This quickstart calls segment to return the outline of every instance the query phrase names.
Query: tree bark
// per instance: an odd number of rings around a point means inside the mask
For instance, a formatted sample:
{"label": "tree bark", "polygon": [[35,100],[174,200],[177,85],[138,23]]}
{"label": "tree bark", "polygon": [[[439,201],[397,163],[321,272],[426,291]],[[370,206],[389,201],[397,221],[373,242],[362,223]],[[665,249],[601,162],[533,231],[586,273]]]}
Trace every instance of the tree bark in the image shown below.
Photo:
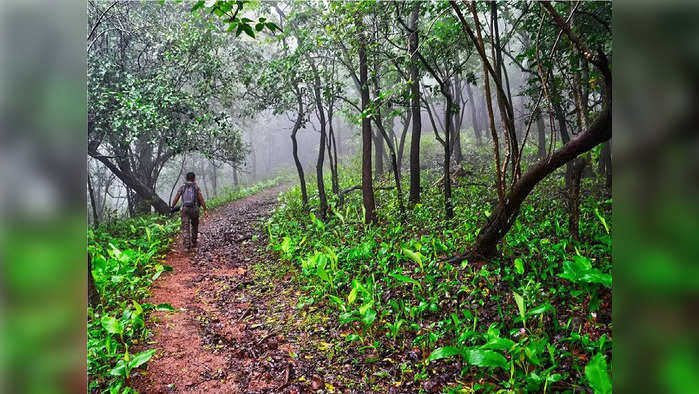
{"label": "tree bark", "polygon": [[379,132],[375,131],[373,134],[374,141],[374,162],[375,172],[374,176],[378,179],[383,175],[384,171],[384,167],[383,158],[385,155],[385,149],[383,139]]}
{"label": "tree bark", "polygon": [[[451,115],[453,118],[453,127],[454,125],[452,136],[452,153],[457,164],[463,160],[463,155],[461,145],[460,132],[462,121],[462,110],[463,110],[460,106],[458,111],[454,110]],[[456,79],[454,83],[454,92],[455,90],[454,100],[461,100],[462,93],[461,80]]]}
{"label": "tree bark", "polygon": [[542,161],[546,156],[547,152],[546,151],[546,134],[544,120],[540,110],[539,110],[536,118],[537,132],[538,138],[537,145],[538,143],[537,158]]}
{"label": "tree bark", "polygon": [[473,128],[477,146],[481,146],[483,144],[482,139],[482,133],[481,131],[479,117],[476,111],[476,109],[473,95],[472,90],[469,83],[467,83],[466,87],[471,115],[472,123]]}
{"label": "tree bark", "polygon": [[[376,115],[374,118],[378,130],[385,141],[389,148],[391,164],[392,164],[392,171],[394,176],[394,180],[399,208],[399,212],[403,215],[405,214],[405,208],[403,202],[402,187],[401,189],[400,175],[395,147],[393,141],[384,126],[382,119],[380,107],[376,109]],[[375,73],[373,79],[376,95],[378,96],[380,90],[379,88],[378,79]]]}
{"label": "tree bark", "polygon": [[297,133],[302,126],[304,117],[303,98],[297,86],[296,90],[297,102],[297,117],[291,132],[292,148],[292,154],[299,178],[302,197],[302,204],[305,210],[308,208],[308,198],[306,185],[303,167],[298,155],[298,148]]}
{"label": "tree bark", "polygon": [[332,190],[335,195],[339,194],[338,160],[337,145],[333,123],[333,116],[334,100],[331,100],[328,109],[328,144],[327,144],[331,173]]}
{"label": "tree bark", "polygon": [[[139,179],[132,174],[122,170],[108,158],[94,151],[89,151],[90,156],[100,161],[122,181],[125,185],[136,193],[136,199],[132,198],[131,205],[134,214],[141,212],[146,204],[153,206],[158,214],[165,214],[169,213],[169,205],[157,195],[151,186],[145,184]],[[135,208],[140,206],[140,210]]]}
{"label": "tree bark", "polygon": [[403,119],[404,123],[403,124],[403,130],[401,134],[398,151],[398,165],[399,171],[402,167],[404,153],[405,143],[409,126],[411,123],[412,116],[412,112],[407,112],[406,118]]}
{"label": "tree bark", "polygon": [[[548,175],[582,153],[611,138],[612,131],[611,126],[611,103],[609,103],[598,117],[586,131],[581,133],[567,144],[553,153],[549,160],[539,162],[522,176],[513,186],[505,199],[505,203],[499,203],[494,212],[479,233],[474,250],[482,256],[491,257],[497,254],[496,245],[505,235],[514,223],[522,203],[537,184]],[[611,91],[608,96],[611,98]]]}
{"label": "tree bark", "polygon": [[409,27],[412,31],[409,34],[409,49],[411,54],[410,65],[410,76],[411,82],[410,86],[411,96],[412,126],[410,152],[410,183],[409,200],[412,204],[420,202],[421,187],[420,184],[420,151],[421,123],[420,97],[418,61],[417,52],[419,48],[418,25],[420,2],[415,2],[410,18]]}
{"label": "tree bark", "polygon": [[97,226],[99,223],[99,217],[97,208],[96,203],[95,195],[91,180],[91,178],[89,173],[89,169],[88,167],[87,181],[88,185],[88,189],[90,200],[90,204],[92,208],[93,218],[93,225]]}
{"label": "tree bark", "polygon": [[92,272],[91,261],[91,256],[88,252],[87,276],[88,288],[88,305],[94,308],[101,303],[101,299],[93,278]]}
{"label": "tree bark", "polygon": [[[375,213],[375,204],[373,187],[372,182],[372,165],[371,161],[372,147],[372,135],[370,119],[365,116],[361,119],[362,129],[362,186],[363,204],[365,212],[365,223],[375,223],[377,220]],[[369,92],[368,79],[367,60],[364,35],[360,33],[359,42],[359,64],[360,84],[361,106],[362,112],[366,111],[369,105]],[[357,22],[358,31],[362,33],[364,28],[360,18]]]}
{"label": "tree bark", "polygon": [[569,235],[575,240],[579,241],[579,223],[580,201],[580,190],[582,173],[586,165],[586,161],[583,157],[578,157],[570,163],[568,176],[570,180],[568,188],[568,199],[569,221],[568,225]]}
{"label": "tree bark", "polygon": [[325,188],[323,171],[324,161],[324,155],[326,147],[326,130],[325,111],[323,107],[323,100],[321,92],[321,81],[315,64],[309,56],[309,61],[314,77],[314,92],[316,107],[319,116],[320,128],[320,137],[316,167],[317,185],[320,204],[320,217],[323,221],[326,219],[328,206]]}

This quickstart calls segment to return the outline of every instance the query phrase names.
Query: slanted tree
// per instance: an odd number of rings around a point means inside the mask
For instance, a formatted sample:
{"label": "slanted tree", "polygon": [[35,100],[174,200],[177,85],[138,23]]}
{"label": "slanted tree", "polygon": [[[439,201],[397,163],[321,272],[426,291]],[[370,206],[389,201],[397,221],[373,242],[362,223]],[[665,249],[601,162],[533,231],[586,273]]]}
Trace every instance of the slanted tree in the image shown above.
{"label": "slanted tree", "polygon": [[[560,31],[567,37],[581,55],[594,66],[603,78],[601,91],[602,101],[602,108],[588,128],[582,131],[568,143],[551,153],[548,159],[539,161],[519,177],[516,166],[512,172],[512,183],[507,189],[507,193],[499,198],[495,209],[479,232],[473,252],[484,257],[494,256],[497,252],[496,246],[514,224],[522,204],[531,191],[540,181],[565,164],[610,138],[612,134],[611,125],[612,76],[610,69],[609,57],[599,48],[594,52],[589,49],[587,43],[570,29],[569,24],[549,2],[540,2],[540,6],[546,11]],[[488,90],[488,76],[492,76],[499,95],[504,96],[500,79],[496,77],[496,72],[485,52],[485,47],[481,37],[477,11],[475,5],[471,3],[471,11],[476,33],[464,16],[459,5],[454,1],[450,1],[452,8],[459,19],[465,32],[475,45],[483,64],[486,88]],[[499,98],[500,113],[507,113],[506,103]],[[546,75],[540,72],[542,79],[542,86],[546,87]],[[451,260],[457,261],[464,259],[468,255],[456,256]],[[490,92],[486,90],[486,100],[489,102]],[[492,127],[493,110],[489,108]],[[528,123],[530,127],[533,117],[531,115]],[[505,184],[500,179],[501,185]]]}

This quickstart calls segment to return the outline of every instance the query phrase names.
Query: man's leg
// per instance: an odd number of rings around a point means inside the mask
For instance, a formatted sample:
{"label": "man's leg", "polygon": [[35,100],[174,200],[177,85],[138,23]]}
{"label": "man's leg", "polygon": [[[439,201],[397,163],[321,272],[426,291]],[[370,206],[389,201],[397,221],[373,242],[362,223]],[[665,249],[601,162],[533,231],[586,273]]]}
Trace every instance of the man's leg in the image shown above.
{"label": "man's leg", "polygon": [[183,244],[184,249],[190,249],[190,218],[185,207],[181,208],[181,229]]}
{"label": "man's leg", "polygon": [[195,208],[192,213],[190,217],[191,219],[191,235],[192,245],[193,247],[197,246],[198,232],[199,219],[199,215],[198,208]]}

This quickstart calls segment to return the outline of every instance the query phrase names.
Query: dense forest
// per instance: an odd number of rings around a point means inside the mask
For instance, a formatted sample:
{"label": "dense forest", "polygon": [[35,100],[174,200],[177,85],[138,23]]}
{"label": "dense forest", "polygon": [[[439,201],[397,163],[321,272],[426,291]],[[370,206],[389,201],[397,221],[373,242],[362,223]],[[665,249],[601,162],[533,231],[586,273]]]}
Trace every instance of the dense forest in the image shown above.
{"label": "dense forest", "polygon": [[[90,392],[591,392],[611,393],[612,307],[612,11],[611,2],[435,1],[201,1],[193,2],[88,1],[87,37],[88,153],[87,157],[88,263],[88,376]],[[179,241],[180,218],[173,208],[179,189],[191,171],[212,215],[201,218],[199,247],[189,250]]]}

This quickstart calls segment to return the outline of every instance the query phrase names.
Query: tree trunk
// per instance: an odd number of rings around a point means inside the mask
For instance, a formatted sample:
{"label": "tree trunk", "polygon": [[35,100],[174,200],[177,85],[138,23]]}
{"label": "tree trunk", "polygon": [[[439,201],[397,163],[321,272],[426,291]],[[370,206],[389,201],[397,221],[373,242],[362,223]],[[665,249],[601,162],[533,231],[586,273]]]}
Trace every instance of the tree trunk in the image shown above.
{"label": "tree trunk", "polygon": [[91,256],[88,252],[87,276],[88,288],[88,305],[93,308],[100,304],[101,304],[101,299],[93,278],[92,272],[91,261]]}
{"label": "tree trunk", "polygon": [[[372,168],[371,157],[372,151],[371,147],[372,143],[372,135],[370,119],[365,116],[361,119],[362,129],[362,186],[363,204],[365,212],[365,223],[375,223],[377,220],[375,213],[375,204],[373,187],[372,182]],[[360,82],[361,108],[362,112],[366,111],[369,106],[369,92],[367,62],[365,43],[363,32],[364,28],[360,18],[357,21],[357,28],[360,33],[359,42],[359,64]]]}
{"label": "tree trunk", "polygon": [[579,241],[579,222],[580,200],[580,189],[582,173],[586,165],[586,159],[579,157],[570,162],[569,170],[570,174],[568,176],[570,180],[567,192],[568,196],[569,221],[568,225],[569,235],[575,240]]}
{"label": "tree trunk", "polygon": [[[478,254],[487,257],[495,256],[497,252],[496,245],[505,235],[514,223],[522,203],[537,184],[551,173],[579,155],[591,149],[595,146],[611,138],[611,103],[609,103],[589,128],[567,144],[553,153],[550,159],[546,161],[540,161],[522,176],[513,186],[507,196],[504,203],[499,203],[494,212],[481,230],[476,241],[475,250]],[[609,97],[611,102],[611,91]]]}
{"label": "tree trunk", "polygon": [[374,140],[374,160],[375,172],[374,176],[378,179],[383,175],[384,171],[384,167],[383,158],[385,155],[385,149],[383,139],[379,132],[375,131],[373,136]]}
{"label": "tree trunk", "polygon": [[309,57],[308,59],[314,75],[314,91],[316,107],[318,112],[320,125],[320,136],[317,160],[316,167],[317,185],[320,204],[320,216],[321,220],[325,220],[327,216],[328,203],[325,188],[323,171],[324,161],[324,155],[326,147],[326,129],[325,112],[323,107],[320,78],[314,62]]}
{"label": "tree trunk", "polygon": [[481,146],[483,144],[482,139],[482,133],[481,131],[479,117],[476,111],[476,109],[473,94],[469,83],[467,83],[466,87],[471,115],[472,123],[473,128],[477,146]]}
{"label": "tree trunk", "polygon": [[298,109],[297,107],[297,117],[291,133],[292,147],[292,154],[299,178],[302,197],[302,202],[304,209],[308,209],[308,200],[307,191],[304,173],[302,165],[298,155],[298,149],[297,134],[303,123],[304,112],[303,111],[303,98],[297,87],[296,93]]}
{"label": "tree trunk", "polygon": [[179,182],[179,180],[183,172],[184,167],[186,159],[186,155],[187,154],[183,155],[181,166],[177,177],[171,189],[168,202],[169,202],[169,205],[172,205],[172,195],[173,197],[174,190],[177,186]]}
{"label": "tree trunk", "polygon": [[600,154],[600,163],[604,173],[606,181],[605,182],[607,188],[611,188],[612,184],[612,169],[611,146],[611,141],[606,141],[602,146]]}
{"label": "tree trunk", "polygon": [[540,110],[536,116],[537,131],[538,135],[538,142],[537,158],[542,161],[546,156],[547,152],[546,151],[546,134],[544,120]]}
{"label": "tree trunk", "polygon": [[410,17],[409,26],[412,31],[409,33],[409,49],[411,54],[410,65],[410,74],[411,82],[410,86],[411,94],[412,126],[410,152],[410,183],[409,200],[412,204],[420,202],[420,153],[421,121],[419,76],[417,52],[419,48],[418,27],[418,22],[420,2],[416,2]]}
{"label": "tree trunk", "polygon": [[[394,176],[394,180],[399,208],[399,212],[403,215],[405,214],[405,208],[403,203],[399,169],[395,147],[392,139],[385,128],[382,119],[380,106],[376,111],[374,118],[378,130],[385,141],[389,148],[391,164],[392,164],[392,171]],[[377,97],[380,91],[378,80],[375,73],[373,80]]]}
{"label": "tree trunk", "polygon": [[338,166],[337,157],[337,144],[334,130],[333,125],[333,108],[334,104],[332,100],[331,101],[328,110],[328,130],[329,128],[328,142],[327,146],[331,172],[332,190],[336,196],[339,192]]}
{"label": "tree trunk", "polygon": [[92,208],[93,218],[93,225],[96,226],[99,224],[99,217],[97,208],[96,203],[94,190],[92,185],[91,178],[89,173],[89,169],[88,167],[87,181],[88,185],[88,189],[90,201],[90,204]]}
{"label": "tree trunk", "polygon": [[146,184],[131,173],[122,170],[108,158],[94,151],[89,151],[89,155],[101,162],[130,189],[134,191],[135,195],[130,198],[130,211],[132,216],[139,213],[150,213],[150,206],[154,207],[158,213],[163,214],[169,213],[169,205],[156,194],[152,186]]}
{"label": "tree trunk", "polygon": [[412,112],[407,112],[406,118],[403,119],[404,123],[403,124],[403,130],[401,134],[398,151],[398,165],[399,171],[402,167],[403,158],[404,154],[405,142],[407,134],[408,129],[411,122],[412,116]]}
{"label": "tree trunk", "polygon": [[[463,159],[463,155],[461,146],[460,133],[461,126],[462,122],[462,107],[457,112],[455,109],[451,115],[454,119],[452,123],[454,127],[452,131],[452,153],[454,156],[456,163],[460,163]],[[460,80],[456,80],[454,84],[454,89],[455,93],[454,98],[456,100],[461,100],[462,91],[461,82]]]}
{"label": "tree trunk", "polygon": [[217,167],[212,163],[214,162],[210,162],[212,171],[211,174],[211,178],[213,193],[213,197],[216,197],[217,193],[217,180],[218,182],[217,175]]}
{"label": "tree trunk", "polygon": [[446,122],[444,144],[444,167],[443,165],[444,173],[443,180],[445,204],[445,214],[447,219],[451,219],[454,215],[453,210],[451,187],[450,167],[451,157],[451,148],[450,143],[453,123],[452,119],[453,105],[453,100],[450,95],[446,95],[445,122]]}

